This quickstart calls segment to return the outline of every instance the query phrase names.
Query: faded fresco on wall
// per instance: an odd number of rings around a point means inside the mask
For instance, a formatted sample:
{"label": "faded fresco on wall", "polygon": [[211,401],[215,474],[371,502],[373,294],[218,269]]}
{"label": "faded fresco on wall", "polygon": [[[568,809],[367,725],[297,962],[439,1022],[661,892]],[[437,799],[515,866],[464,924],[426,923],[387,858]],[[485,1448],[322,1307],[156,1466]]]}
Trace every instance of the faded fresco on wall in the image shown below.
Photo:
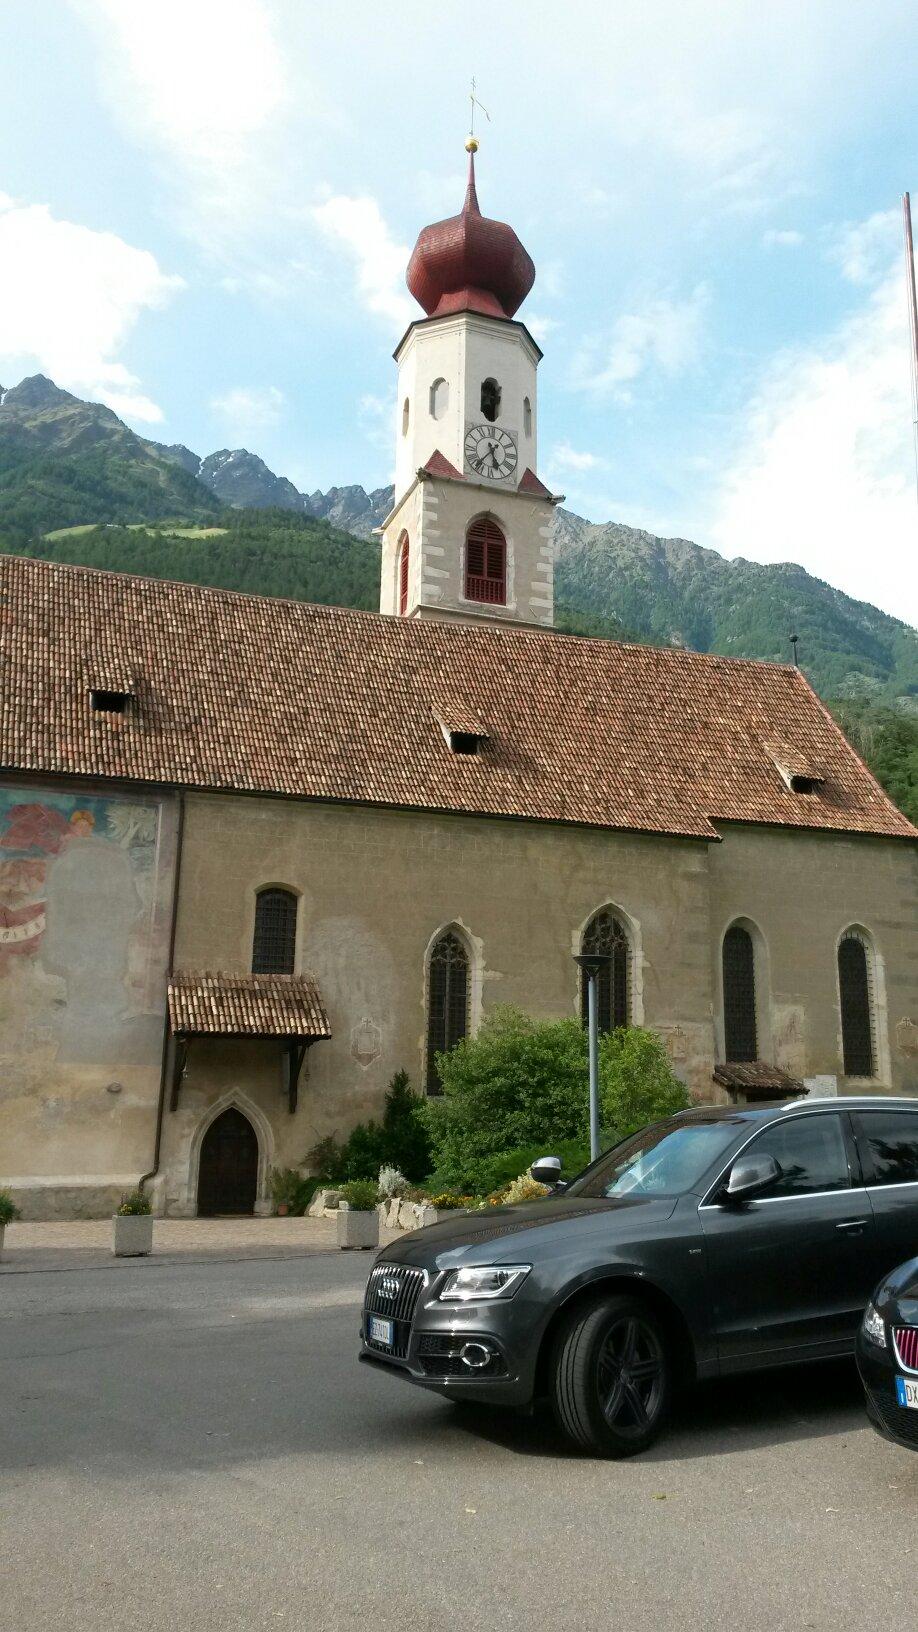
{"label": "faded fresco on wall", "polygon": [[11,787],[0,789],[0,1054],[17,1056],[24,1070],[30,1050],[39,1050],[48,1064],[81,1066],[143,1065],[157,1061],[161,1044],[174,840],[171,808],[155,800]]}

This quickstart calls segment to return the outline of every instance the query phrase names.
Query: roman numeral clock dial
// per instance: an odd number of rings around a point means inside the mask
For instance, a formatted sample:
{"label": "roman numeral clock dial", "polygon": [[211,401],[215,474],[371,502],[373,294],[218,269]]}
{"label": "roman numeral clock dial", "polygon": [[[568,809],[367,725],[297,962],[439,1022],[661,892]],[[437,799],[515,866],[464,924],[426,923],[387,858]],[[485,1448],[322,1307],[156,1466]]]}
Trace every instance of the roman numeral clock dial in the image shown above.
{"label": "roman numeral clock dial", "polygon": [[518,456],[515,440],[509,433],[492,425],[478,425],[470,428],[465,439],[465,456],[469,467],[482,477],[497,480],[510,478],[516,470]]}

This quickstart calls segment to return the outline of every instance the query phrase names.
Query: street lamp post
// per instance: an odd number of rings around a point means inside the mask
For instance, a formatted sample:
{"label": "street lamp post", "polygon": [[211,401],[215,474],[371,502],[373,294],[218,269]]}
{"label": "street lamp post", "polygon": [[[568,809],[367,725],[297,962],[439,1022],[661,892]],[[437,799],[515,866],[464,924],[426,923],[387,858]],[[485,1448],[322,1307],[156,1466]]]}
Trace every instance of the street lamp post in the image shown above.
{"label": "street lamp post", "polygon": [[575,961],[587,977],[588,989],[589,1104],[590,1136],[590,1158],[593,1162],[600,1153],[598,1042],[598,975],[612,963],[611,954],[601,953],[575,954]]}

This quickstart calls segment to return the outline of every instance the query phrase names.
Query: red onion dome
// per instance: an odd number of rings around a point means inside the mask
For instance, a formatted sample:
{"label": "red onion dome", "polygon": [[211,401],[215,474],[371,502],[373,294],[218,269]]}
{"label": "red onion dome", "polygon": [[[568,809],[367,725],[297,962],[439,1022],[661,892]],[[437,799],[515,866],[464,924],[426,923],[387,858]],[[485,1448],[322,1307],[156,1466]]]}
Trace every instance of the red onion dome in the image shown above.
{"label": "red onion dome", "polygon": [[430,318],[467,310],[501,318],[512,318],[536,280],[534,264],[513,229],[505,223],[482,216],[477,199],[473,150],[470,155],[469,182],[461,214],[425,227],[419,235],[407,268],[406,285]]}

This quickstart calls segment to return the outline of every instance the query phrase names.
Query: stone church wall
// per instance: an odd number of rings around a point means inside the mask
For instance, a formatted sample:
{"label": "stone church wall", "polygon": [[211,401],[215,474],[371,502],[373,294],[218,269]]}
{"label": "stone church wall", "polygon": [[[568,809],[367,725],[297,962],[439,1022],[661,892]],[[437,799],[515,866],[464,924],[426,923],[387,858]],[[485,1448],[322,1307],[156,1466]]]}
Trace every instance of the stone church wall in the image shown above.
{"label": "stone church wall", "polygon": [[112,1209],[124,1189],[151,1165],[163,1046],[176,825],[173,801],[85,786],[77,789],[12,783],[0,788],[0,1184],[10,1187],[27,1218],[96,1216]]}

